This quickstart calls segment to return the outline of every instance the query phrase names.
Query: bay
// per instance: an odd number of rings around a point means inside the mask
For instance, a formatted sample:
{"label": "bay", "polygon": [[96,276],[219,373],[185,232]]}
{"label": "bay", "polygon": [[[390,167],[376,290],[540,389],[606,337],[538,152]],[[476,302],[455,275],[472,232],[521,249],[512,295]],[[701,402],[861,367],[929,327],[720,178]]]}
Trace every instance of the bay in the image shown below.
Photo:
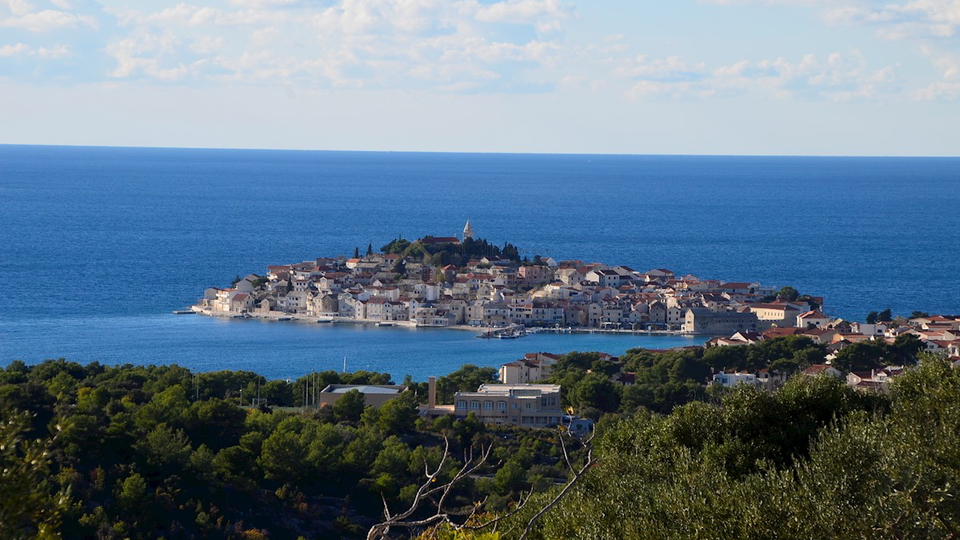
{"label": "bay", "polygon": [[529,351],[603,350],[617,355],[633,345],[659,348],[692,342],[681,338],[580,335],[544,335],[493,344],[460,332],[224,321],[168,315],[194,302],[208,286],[226,286],[235,275],[263,271],[267,266],[379,247],[396,236],[455,235],[469,218],[478,237],[519,245],[522,254],[626,264],[639,270],[660,267],[711,278],[793,286],[805,293],[825,296],[828,314],[860,320],[870,310],[960,312],[960,211],[960,158],[865,158],[448,154],[9,146],[0,147],[0,366],[19,358],[31,363],[60,356],[82,362],[178,363],[198,370],[248,369],[284,379],[315,369],[339,369],[346,355],[349,369],[375,369],[418,378],[451,371],[463,363],[496,366]]}

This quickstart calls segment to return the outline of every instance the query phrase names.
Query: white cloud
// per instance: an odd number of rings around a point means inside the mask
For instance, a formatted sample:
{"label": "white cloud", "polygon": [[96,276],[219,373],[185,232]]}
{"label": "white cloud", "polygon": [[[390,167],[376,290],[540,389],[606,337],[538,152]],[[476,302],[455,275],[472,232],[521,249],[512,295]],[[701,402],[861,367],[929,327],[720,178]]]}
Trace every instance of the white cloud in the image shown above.
{"label": "white cloud", "polygon": [[829,22],[849,24],[862,24],[876,26],[879,37],[892,40],[916,38],[949,38],[955,36],[960,25],[960,0],[912,0],[902,3],[890,3],[875,8],[858,5],[851,5],[835,7],[825,12],[825,17]]}
{"label": "white cloud", "polygon": [[650,81],[685,81],[701,78],[706,70],[705,64],[701,63],[694,65],[690,65],[680,56],[673,56],[657,59],[652,59],[646,55],[640,55],[635,58],[633,62],[617,69],[617,73],[622,76],[644,79]]}
{"label": "white cloud", "polygon": [[527,23],[536,22],[546,16],[554,19],[565,18],[569,15],[569,7],[562,4],[557,0],[507,0],[477,7],[474,16],[477,20],[485,22]]}
{"label": "white cloud", "polygon": [[52,10],[43,10],[36,12],[32,12],[0,20],[0,27],[17,28],[39,33],[64,28],[75,28],[79,26],[87,26],[91,28],[98,28],[98,23],[92,16],[78,15],[64,11]]}
{"label": "white cloud", "polygon": [[27,0],[0,0],[0,5],[6,5],[12,15],[23,15],[33,11],[33,7]]}
{"label": "white cloud", "polygon": [[13,45],[5,45],[0,48],[0,57],[11,57],[24,55],[29,54],[31,50],[30,47],[22,43],[17,43]]}
{"label": "white cloud", "polygon": [[[230,0],[223,8],[181,3],[154,12],[125,9],[112,11],[128,34],[106,48],[117,63],[110,76],[123,78],[159,75],[210,80],[255,81],[284,77],[337,87],[431,88],[442,91],[495,89],[522,86],[537,79],[534,72],[555,67],[564,50],[555,34],[561,27],[559,20],[570,15],[569,7],[556,0],[509,0],[481,4],[475,0],[330,0],[318,7],[316,2],[293,0]],[[167,49],[145,48],[144,35],[175,38],[177,44]],[[493,39],[488,23],[508,22],[520,28],[497,31]],[[181,63],[191,69],[174,71]]]}
{"label": "white cloud", "polygon": [[915,92],[914,98],[925,101],[942,100],[953,100],[960,99],[960,56],[952,55],[945,55],[934,58],[933,65],[941,72],[941,79]]}
{"label": "white cloud", "polygon": [[35,49],[23,43],[18,43],[14,45],[5,45],[0,48],[0,57],[31,56],[37,56],[44,59],[57,59],[66,57],[71,55],[70,49],[62,45],[55,46],[51,48],[45,47],[40,47]]}
{"label": "white cloud", "polygon": [[207,55],[219,52],[224,47],[225,41],[224,37],[204,36],[199,36],[190,46],[190,50],[198,54]]}
{"label": "white cloud", "polygon": [[823,58],[807,54],[797,61],[781,58],[752,61],[744,60],[710,69],[703,63],[691,63],[679,56],[652,59],[641,55],[628,65],[619,67],[616,72],[619,76],[634,80],[625,93],[628,97],[636,99],[656,96],[673,98],[722,96],[734,94],[758,93],[780,98],[820,99],[834,101],[857,99],[873,99],[896,86],[895,66],[885,66],[879,69],[870,69],[860,51],[845,53],[833,53]]}
{"label": "white cloud", "polygon": [[43,47],[37,48],[37,55],[46,59],[58,59],[67,57],[72,55],[70,48],[66,46],[61,45],[50,48]]}

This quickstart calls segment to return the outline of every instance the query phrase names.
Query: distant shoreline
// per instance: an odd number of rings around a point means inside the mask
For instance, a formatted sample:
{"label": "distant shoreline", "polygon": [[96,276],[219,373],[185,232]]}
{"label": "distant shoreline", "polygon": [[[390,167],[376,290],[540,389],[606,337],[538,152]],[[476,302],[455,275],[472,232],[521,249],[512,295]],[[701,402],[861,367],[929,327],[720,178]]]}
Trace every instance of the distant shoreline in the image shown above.
{"label": "distant shoreline", "polygon": [[[299,314],[260,313],[254,312],[240,316],[236,313],[211,311],[192,306],[192,311],[199,315],[224,319],[254,319],[279,322],[292,322],[318,324],[352,324],[388,327],[398,327],[412,329],[436,329],[466,331],[474,332],[479,335],[491,330],[502,330],[505,328],[490,328],[477,326],[463,325],[432,326],[422,325],[409,321],[386,321],[371,319],[362,319],[347,317],[322,317]],[[562,334],[603,334],[626,335],[683,337],[697,337],[693,334],[685,333],[681,331],[583,328],[570,328],[530,327],[524,329],[527,334],[543,333]]]}

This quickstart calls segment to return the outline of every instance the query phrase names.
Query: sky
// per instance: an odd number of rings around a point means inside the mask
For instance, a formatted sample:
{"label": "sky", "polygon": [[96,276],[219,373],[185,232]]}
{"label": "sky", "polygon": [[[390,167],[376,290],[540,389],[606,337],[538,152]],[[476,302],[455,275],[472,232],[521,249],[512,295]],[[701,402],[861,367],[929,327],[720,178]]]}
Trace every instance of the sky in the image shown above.
{"label": "sky", "polygon": [[960,149],[960,0],[285,0],[190,0],[186,2],[98,0],[0,0],[0,144],[41,144],[352,150],[665,154],[958,156]]}

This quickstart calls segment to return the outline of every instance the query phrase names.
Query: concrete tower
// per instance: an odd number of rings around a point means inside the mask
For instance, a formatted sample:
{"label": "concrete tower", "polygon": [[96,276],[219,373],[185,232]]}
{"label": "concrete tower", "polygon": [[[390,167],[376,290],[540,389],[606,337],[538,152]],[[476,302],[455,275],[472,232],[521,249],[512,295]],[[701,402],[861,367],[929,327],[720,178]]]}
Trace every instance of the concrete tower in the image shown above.
{"label": "concrete tower", "polygon": [[463,240],[466,240],[468,238],[472,239],[473,237],[473,230],[472,228],[469,220],[468,219],[463,230]]}

